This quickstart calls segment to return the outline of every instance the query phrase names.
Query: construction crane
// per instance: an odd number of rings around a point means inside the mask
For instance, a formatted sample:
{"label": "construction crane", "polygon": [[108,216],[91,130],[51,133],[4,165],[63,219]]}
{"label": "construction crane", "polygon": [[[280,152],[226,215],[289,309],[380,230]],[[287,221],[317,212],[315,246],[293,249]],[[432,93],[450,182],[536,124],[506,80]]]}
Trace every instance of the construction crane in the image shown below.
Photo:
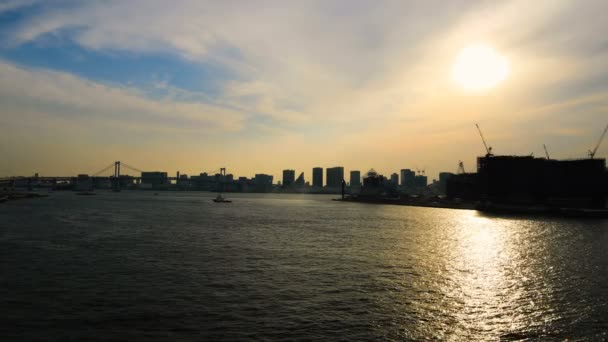
{"label": "construction crane", "polygon": [[547,148],[545,144],[543,144],[543,146],[546,156],[547,160],[551,159],[550,158]]}
{"label": "construction crane", "polygon": [[476,124],[476,126],[477,128],[483,143],[487,153],[486,156],[488,157],[493,155],[492,152],[492,147],[490,147],[488,146],[480,128],[478,124]]}
{"label": "construction crane", "polygon": [[466,172],[464,166],[463,161],[459,161],[458,164],[457,174],[465,174]]}
{"label": "construction crane", "polygon": [[589,150],[589,155],[591,159],[593,159],[600,145],[608,130],[608,125],[607,125],[599,139],[594,149],[593,150]]}

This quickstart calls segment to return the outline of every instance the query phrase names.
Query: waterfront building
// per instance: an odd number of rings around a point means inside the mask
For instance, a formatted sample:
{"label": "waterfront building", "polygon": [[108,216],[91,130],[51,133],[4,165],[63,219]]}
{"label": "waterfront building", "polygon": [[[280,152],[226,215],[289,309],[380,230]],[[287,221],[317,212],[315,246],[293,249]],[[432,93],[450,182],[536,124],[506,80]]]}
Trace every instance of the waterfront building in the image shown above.
{"label": "waterfront building", "polygon": [[220,182],[221,176],[220,174],[210,175],[205,172],[197,176],[191,176],[190,180],[192,187],[197,190],[210,191],[217,191]]}
{"label": "waterfront building", "polygon": [[398,186],[399,184],[399,175],[396,173],[392,173],[390,177],[390,181],[394,186]]}
{"label": "waterfront building", "polygon": [[361,197],[378,198],[382,197],[386,192],[385,185],[385,177],[377,173],[374,169],[370,169],[363,178],[363,185],[359,195]]}
{"label": "waterfront building", "polygon": [[295,180],[295,170],[291,170],[287,169],[289,170],[283,170],[283,174],[282,183],[283,187],[285,187],[289,186],[293,184]]}
{"label": "waterfront building", "polygon": [[419,189],[423,189],[427,187],[428,181],[428,180],[427,176],[423,175],[416,175],[414,181],[414,186]]}
{"label": "waterfront building", "polygon": [[360,171],[356,170],[352,170],[354,171],[350,171],[350,185],[351,187],[356,186],[361,186],[361,176]]}
{"label": "waterfront building", "polygon": [[472,200],[480,200],[485,203],[494,204],[507,204],[511,205],[577,208],[605,208],[608,195],[608,175],[604,159],[557,160],[527,156],[502,156],[486,155],[477,159],[477,173],[469,173],[454,175],[447,180],[446,189],[448,198],[458,198]]}
{"label": "waterfront building", "polygon": [[262,174],[255,174],[251,191],[256,192],[268,192],[272,191],[273,183],[273,177],[272,175]]}
{"label": "waterfront building", "polygon": [[323,187],[323,168],[319,167],[314,167],[312,170],[313,180],[312,178],[313,186],[315,187],[319,187],[319,188]]}
{"label": "waterfront building", "polygon": [[301,187],[305,186],[304,173],[302,172],[295,181],[294,183],[296,187]]}
{"label": "waterfront building", "polygon": [[167,175],[167,172],[152,171],[150,172],[141,172],[141,188],[156,189],[165,188],[169,186],[170,182]]}
{"label": "waterfront building", "polygon": [[412,189],[415,185],[415,172],[409,169],[403,169],[399,172],[401,172],[401,178],[400,176],[401,181],[401,185],[403,188],[407,188]]}
{"label": "waterfront building", "polygon": [[531,203],[567,207],[587,207],[604,208],[608,191],[605,175],[606,171],[605,159],[557,160],[527,156],[485,156],[477,158],[479,191],[483,200],[488,200],[495,203],[505,203],[526,204]]}
{"label": "waterfront building", "polygon": [[112,178],[106,177],[92,177],[93,181],[93,187],[96,189],[111,189],[112,184],[111,179]]}
{"label": "waterfront building", "polygon": [[342,182],[344,179],[344,168],[342,167],[334,167],[332,168],[328,168],[326,171],[326,186],[329,188],[341,188],[342,184]]}
{"label": "waterfront building", "polygon": [[273,183],[273,177],[272,175],[262,174],[255,174],[254,181],[255,184],[259,184],[272,185]]}
{"label": "waterfront building", "polygon": [[86,174],[80,174],[76,177],[75,186],[76,187],[74,187],[76,191],[88,191],[93,190],[93,179]]}
{"label": "waterfront building", "polygon": [[440,172],[439,174],[438,189],[441,194],[446,194],[446,188],[448,179],[455,175],[454,174],[450,172]]}

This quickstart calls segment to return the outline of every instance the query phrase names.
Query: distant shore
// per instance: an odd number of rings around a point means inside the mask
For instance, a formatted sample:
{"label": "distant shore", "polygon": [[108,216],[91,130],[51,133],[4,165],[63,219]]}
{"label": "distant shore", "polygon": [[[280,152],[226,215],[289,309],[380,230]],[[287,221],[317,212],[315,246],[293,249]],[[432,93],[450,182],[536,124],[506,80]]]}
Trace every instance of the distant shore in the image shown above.
{"label": "distant shore", "polygon": [[428,207],[454,209],[472,210],[476,209],[476,203],[468,201],[454,201],[437,199],[423,198],[368,198],[360,197],[354,198],[350,197],[346,197],[343,199],[335,199],[338,201],[353,202],[357,203],[380,204],[396,205],[407,206]]}
{"label": "distant shore", "polygon": [[454,201],[437,199],[423,198],[418,199],[410,198],[356,198],[346,197],[343,199],[334,199],[337,201],[371,204],[400,205],[405,206],[428,207],[438,208],[476,210],[483,213],[490,214],[504,215],[549,216],[571,217],[586,218],[608,218],[608,208],[591,208],[553,207],[538,205],[493,204],[468,201]]}

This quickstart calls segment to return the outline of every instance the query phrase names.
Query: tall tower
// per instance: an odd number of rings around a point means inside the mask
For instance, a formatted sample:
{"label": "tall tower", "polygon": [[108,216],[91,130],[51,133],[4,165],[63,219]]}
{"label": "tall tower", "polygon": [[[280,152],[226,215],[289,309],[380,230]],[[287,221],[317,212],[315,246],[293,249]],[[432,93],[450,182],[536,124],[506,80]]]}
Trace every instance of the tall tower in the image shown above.
{"label": "tall tower", "polygon": [[360,171],[356,170],[352,170],[351,172],[350,170],[350,186],[361,186],[361,175]]}
{"label": "tall tower", "polygon": [[344,179],[344,168],[342,167],[332,167],[334,168],[330,168],[326,169],[326,177],[327,175],[326,183],[327,187],[334,188],[340,188]]}
{"label": "tall tower", "polygon": [[312,170],[313,177],[312,182],[314,187],[319,187],[319,188],[323,187],[323,168],[319,167],[314,167]]}
{"label": "tall tower", "polygon": [[283,186],[289,186],[294,183],[295,179],[295,170],[283,170]]}

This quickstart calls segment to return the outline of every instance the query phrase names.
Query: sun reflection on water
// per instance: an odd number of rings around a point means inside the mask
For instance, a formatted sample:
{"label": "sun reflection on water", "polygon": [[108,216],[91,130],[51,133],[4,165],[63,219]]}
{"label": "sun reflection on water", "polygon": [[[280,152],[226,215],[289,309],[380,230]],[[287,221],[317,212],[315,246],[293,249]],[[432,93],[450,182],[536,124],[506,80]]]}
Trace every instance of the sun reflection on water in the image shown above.
{"label": "sun reflection on water", "polygon": [[463,333],[483,334],[492,331],[517,329],[516,321],[507,317],[515,313],[513,304],[513,295],[516,291],[518,280],[512,277],[517,269],[517,261],[514,257],[514,240],[507,227],[498,221],[472,214],[462,216],[453,231],[454,235],[451,257],[452,266],[449,273],[450,281],[444,290],[450,298],[454,298],[459,310],[455,311],[457,326],[456,331],[459,335]]}

